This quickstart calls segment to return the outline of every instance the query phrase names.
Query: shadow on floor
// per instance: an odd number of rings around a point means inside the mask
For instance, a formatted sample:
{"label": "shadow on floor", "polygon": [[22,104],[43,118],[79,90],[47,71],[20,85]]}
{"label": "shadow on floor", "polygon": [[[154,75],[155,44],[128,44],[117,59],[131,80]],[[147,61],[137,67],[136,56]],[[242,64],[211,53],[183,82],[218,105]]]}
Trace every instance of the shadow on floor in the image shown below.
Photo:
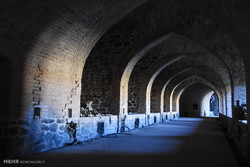
{"label": "shadow on floor", "polygon": [[[89,142],[85,144],[68,147],[37,154],[21,159],[34,160],[44,160],[46,164],[36,164],[36,166],[61,166],[59,167],[67,166],[72,167],[81,166],[85,166],[89,167],[94,166],[116,166],[118,167],[123,166],[130,167],[134,166],[138,167],[153,166],[186,167],[237,167],[238,164],[233,154],[217,119],[213,118],[180,118],[180,119],[154,125],[144,128],[131,131],[131,135],[124,135],[120,134],[115,138],[103,138]],[[25,164],[24,166],[30,166]]]}

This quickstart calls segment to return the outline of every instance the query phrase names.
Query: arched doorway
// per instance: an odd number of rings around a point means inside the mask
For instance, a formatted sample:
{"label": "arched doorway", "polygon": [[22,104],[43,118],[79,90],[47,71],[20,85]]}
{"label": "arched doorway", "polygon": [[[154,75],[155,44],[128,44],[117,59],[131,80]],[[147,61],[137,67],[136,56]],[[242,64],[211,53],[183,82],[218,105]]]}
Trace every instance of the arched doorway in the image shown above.
{"label": "arched doorway", "polygon": [[210,104],[209,109],[210,107],[210,115],[208,116],[213,117],[218,117],[219,115],[219,99],[216,93],[215,94],[214,92],[210,98],[209,102]]}

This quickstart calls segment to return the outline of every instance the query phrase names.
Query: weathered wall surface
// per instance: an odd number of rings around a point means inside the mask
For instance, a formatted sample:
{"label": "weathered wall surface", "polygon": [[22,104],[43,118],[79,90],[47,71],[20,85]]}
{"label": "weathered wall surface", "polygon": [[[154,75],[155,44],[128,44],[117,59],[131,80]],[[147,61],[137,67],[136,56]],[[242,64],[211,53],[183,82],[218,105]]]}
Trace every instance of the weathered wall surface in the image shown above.
{"label": "weathered wall surface", "polygon": [[[1,144],[1,156],[9,156],[26,155],[32,153],[45,151],[66,146],[66,145],[72,143],[76,139],[76,143],[81,142],[85,142],[92,139],[99,137],[102,135],[106,135],[114,133],[117,133],[117,116],[111,116],[90,117],[78,118],[71,118],[67,119],[63,118],[56,118],[40,119],[38,118],[30,120],[19,119],[5,120],[1,120],[1,134],[0,138]],[[71,122],[76,123],[76,133],[74,137],[70,135],[69,129],[67,129],[67,123]],[[100,134],[97,130],[99,121],[104,123],[104,133]]]}
{"label": "weathered wall surface", "polygon": [[[181,96],[180,101],[180,116],[189,117],[203,117],[204,115],[205,110],[204,109],[204,104],[202,104],[204,96],[208,93],[212,91],[211,88],[208,87],[200,84],[194,84],[185,89]],[[193,108],[195,107],[196,104],[197,108]],[[206,113],[209,113],[207,110]],[[195,91],[192,90],[196,89],[195,90]],[[208,116],[210,115],[205,115]]]}
{"label": "weathered wall surface", "polygon": [[[163,56],[182,52],[187,53],[199,52],[200,53],[191,57],[205,62],[218,73],[225,87],[221,88],[226,97],[227,115],[231,117],[235,110],[234,105],[238,99],[242,105],[249,101],[250,60],[249,5],[249,1],[241,0],[213,0],[209,1],[191,0],[180,0],[176,1],[166,0],[129,0],[125,1],[119,0],[88,0],[80,1],[76,0],[68,1],[64,0],[46,1],[35,1],[2,0],[0,7],[0,65],[1,75],[0,92],[1,110],[0,114],[1,118],[5,118],[1,123],[0,133],[2,143],[12,149],[2,150],[19,153],[14,148],[22,150],[21,145],[26,145],[24,150],[39,151],[60,147],[67,138],[60,128],[64,123],[57,123],[58,119],[64,120],[71,116],[70,111],[74,120],[81,120],[77,126],[83,126],[84,122],[88,124],[89,131],[78,134],[79,139],[86,140],[85,133],[91,138],[96,136],[95,132],[97,118],[79,118],[81,102],[93,101],[93,108],[99,112],[106,113],[119,114],[119,96],[120,80],[125,68],[132,58],[147,45],[152,44],[156,40],[167,34],[177,34],[177,38],[166,41],[167,47],[160,45],[146,55],[134,66],[129,85],[129,113],[145,112],[145,83],[151,76],[150,70],[157,61],[162,61]],[[154,113],[159,111],[157,99],[154,95],[160,88],[153,87],[152,108]],[[115,131],[115,122],[111,121],[112,127],[108,133]],[[246,148],[246,135],[241,148]],[[248,127],[248,143],[250,143],[250,131]],[[157,112],[156,122],[161,119]],[[39,134],[35,137],[32,133],[37,131]],[[32,119],[36,115],[41,119]],[[135,118],[129,123],[131,127]],[[49,119],[51,123],[42,122]],[[238,126],[233,122],[231,127]],[[46,143],[43,138],[51,142]],[[250,121],[250,113],[247,120]],[[104,122],[110,121],[104,118]],[[150,122],[154,121],[150,118]]]}
{"label": "weathered wall surface", "polygon": [[113,103],[113,91],[112,93],[113,86],[113,82],[117,82],[116,77],[117,65],[119,61],[119,57],[125,50],[129,48],[134,41],[144,35],[143,33],[137,32],[116,32],[114,33],[109,33],[102,38],[98,42],[90,54],[90,58],[87,61],[83,71],[82,82],[81,103],[86,103],[89,101],[93,101],[93,105],[97,112],[102,113],[108,112],[112,113],[117,114],[117,111],[111,111],[110,105]]}
{"label": "weathered wall surface", "polygon": [[233,119],[222,114],[219,115],[221,116],[219,116],[221,124],[225,129],[228,135],[227,137],[232,141],[235,143],[242,152],[244,156],[248,156],[248,133],[247,126],[246,122],[244,123],[239,120],[235,119]]}
{"label": "weathered wall surface", "polygon": [[[179,76],[183,76],[182,79],[187,77],[189,75],[202,75],[206,77],[207,79],[209,78],[210,82],[220,90],[221,89],[223,90],[224,85],[219,76],[215,72],[211,72],[211,69],[201,62],[197,61],[197,59],[195,60],[188,57],[184,57],[184,58],[175,63],[171,64],[160,73],[155,80],[155,81],[152,88],[151,97],[151,112],[159,111],[160,109],[161,98],[161,94],[163,90],[164,85],[166,84],[166,86],[165,90],[167,91],[164,95],[164,97],[169,98],[173,87],[170,86],[172,80],[176,80],[174,79]],[[169,100],[165,100],[164,103],[169,104]],[[169,110],[168,108],[166,111]]]}
{"label": "weathered wall surface", "polygon": [[[146,127],[147,126],[146,122],[146,118],[145,114],[129,114],[128,116],[127,114],[127,119],[125,121],[125,125],[131,130],[135,129],[136,128]],[[139,119],[139,123],[138,127],[136,127],[136,119]],[[127,128],[126,130],[128,130]]]}
{"label": "weathered wall surface", "polygon": [[[44,117],[68,117],[66,111],[71,107],[74,116],[78,116],[80,107],[81,78],[84,65],[89,53],[97,41],[105,31],[121,17],[125,15],[132,9],[144,1],[127,1],[124,3],[104,1],[86,1],[70,1],[72,2],[64,1],[43,2],[37,1],[28,2],[14,1],[2,1],[1,4],[1,56],[8,57],[13,64],[12,90],[11,105],[10,112],[2,116],[23,117],[27,117],[32,118],[34,106],[40,107]],[[120,10],[120,8],[127,9],[129,10]],[[116,13],[113,16],[112,12]]]}
{"label": "weathered wall surface", "polygon": [[[0,138],[1,148],[1,156],[6,157],[23,155],[27,155],[33,153],[46,151],[57,148],[64,147],[67,145],[77,144],[81,143],[97,138],[111,134],[116,134],[118,131],[118,121],[117,116],[112,115],[108,116],[89,117],[77,118],[55,118],[41,119],[37,118],[30,120],[19,119],[5,120],[0,120],[1,126],[0,130],[1,134]],[[163,122],[169,120],[170,116],[166,117],[167,113],[163,113],[162,116],[158,113],[154,114],[150,114],[148,117],[144,114],[135,114],[127,115],[124,126],[126,126],[125,131],[132,130],[136,128],[142,128],[152,124]],[[76,132],[74,137],[71,127],[69,130],[67,123],[71,123],[71,121],[75,124],[75,128]],[[98,123],[103,123],[103,133],[98,130]],[[139,119],[138,127],[135,126],[136,119]]]}

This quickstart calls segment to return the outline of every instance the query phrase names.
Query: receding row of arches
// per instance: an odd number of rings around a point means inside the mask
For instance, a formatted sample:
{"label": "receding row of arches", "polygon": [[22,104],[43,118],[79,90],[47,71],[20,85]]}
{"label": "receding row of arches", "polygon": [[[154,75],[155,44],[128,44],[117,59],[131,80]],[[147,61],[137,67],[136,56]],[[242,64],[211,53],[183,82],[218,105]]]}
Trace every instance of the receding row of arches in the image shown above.
{"label": "receding row of arches", "polygon": [[3,136],[4,139],[11,138],[13,142],[18,144],[20,137],[24,148],[28,152],[37,152],[60,147],[67,142],[68,133],[60,128],[70,121],[77,123],[77,131],[75,136],[79,141],[96,137],[96,128],[102,120],[104,126],[109,128],[106,133],[119,132],[122,126],[134,126],[136,118],[141,121],[136,123],[140,127],[181,116],[220,116],[229,120],[234,119],[248,119],[243,115],[238,113],[246,110],[249,85],[249,47],[248,2],[234,1],[226,3],[222,0],[217,2],[212,1],[184,0],[136,0],[118,1],[114,0],[92,1],[64,0],[49,2],[6,2],[1,5],[0,16],[4,24],[1,24],[1,43],[3,48],[0,54],[1,66],[1,80],[0,87],[3,110],[1,118],[8,122],[5,129],[16,127],[17,122],[21,122],[17,134]]}
{"label": "receding row of arches", "polygon": [[[150,114],[150,112],[163,112],[176,111],[177,106],[172,104],[176,102],[179,93],[174,93],[176,89],[183,80],[189,77],[196,76],[204,80],[205,84],[211,88],[220,98],[220,109],[221,113],[226,114],[231,117],[232,115],[232,105],[230,102],[234,99],[241,97],[241,101],[245,103],[243,96],[246,97],[244,93],[240,95],[237,93],[237,97],[232,94],[232,83],[237,82],[232,80],[232,75],[227,65],[219,55],[214,54],[199,46],[195,46],[194,42],[191,41],[172,33],[171,33],[166,36],[154,41],[148,45],[142,47],[128,63],[123,73],[122,73],[120,84],[120,107],[119,112],[115,114],[142,113]],[[236,80],[241,80],[241,88],[245,87],[244,74],[241,79],[237,78]],[[83,74],[83,89],[82,93],[85,94],[84,84],[85,80],[84,77],[89,74]],[[88,84],[92,86],[100,86],[98,82],[94,83]],[[110,84],[111,79],[108,82],[111,90],[113,85],[114,84]],[[191,51],[189,51],[187,45],[190,45]],[[108,74],[102,76],[104,80]],[[96,75],[91,72],[92,77]],[[243,72],[245,68],[241,66]],[[115,94],[112,90],[110,94]],[[168,103],[164,107],[164,102]],[[108,106],[105,106],[107,111]],[[185,47],[183,51],[182,46]],[[149,103],[156,103],[152,105]],[[106,83],[100,83],[104,85]],[[166,98],[164,95],[166,92]],[[88,67],[86,71],[88,72]]]}

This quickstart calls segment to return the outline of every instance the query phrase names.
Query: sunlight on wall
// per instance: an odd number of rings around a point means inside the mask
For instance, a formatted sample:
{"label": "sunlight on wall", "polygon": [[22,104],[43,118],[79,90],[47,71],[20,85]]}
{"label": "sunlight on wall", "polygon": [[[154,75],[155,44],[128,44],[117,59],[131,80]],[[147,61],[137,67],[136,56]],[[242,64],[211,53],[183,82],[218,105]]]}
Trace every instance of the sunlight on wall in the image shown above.
{"label": "sunlight on wall", "polygon": [[214,92],[214,91],[211,90],[211,91],[206,94],[201,101],[202,101],[201,104],[201,111],[200,116],[207,117],[211,116],[210,115],[210,99]]}

